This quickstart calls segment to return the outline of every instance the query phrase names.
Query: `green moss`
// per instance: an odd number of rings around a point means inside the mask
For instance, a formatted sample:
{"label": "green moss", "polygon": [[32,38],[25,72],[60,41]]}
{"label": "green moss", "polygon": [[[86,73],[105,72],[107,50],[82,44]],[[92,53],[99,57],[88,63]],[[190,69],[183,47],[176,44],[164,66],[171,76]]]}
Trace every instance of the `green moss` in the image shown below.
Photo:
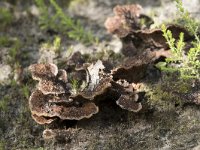
{"label": "green moss", "polygon": [[3,97],[0,101],[0,110],[1,110],[5,112],[9,111],[8,110],[8,106],[10,99],[11,98],[7,95]]}
{"label": "green moss", "polygon": [[89,1],[87,0],[71,0],[68,7],[72,9],[76,7],[76,6],[80,4],[83,5],[83,3],[87,3]]}
{"label": "green moss", "polygon": [[13,44],[13,43],[8,36],[0,36],[0,47],[8,47]]}
{"label": "green moss", "polygon": [[149,99],[148,98],[148,103],[153,107],[157,108],[164,111],[167,110],[175,109],[175,106],[182,106],[186,100],[184,99],[183,95],[184,95],[191,92],[192,88],[192,82],[189,80],[184,80],[184,81],[178,78],[179,77],[173,74],[169,76],[165,75],[164,74],[162,81],[159,82],[159,83],[151,85],[151,83],[147,89],[147,95]]}
{"label": "green moss", "polygon": [[21,89],[23,95],[27,100],[29,98],[30,94],[29,86],[27,85],[23,85]]}
{"label": "green moss", "polygon": [[0,20],[1,24],[0,25],[0,29],[2,29],[11,24],[13,19],[13,16],[9,10],[5,8],[0,8]]}
{"label": "green moss", "polygon": [[14,64],[19,64],[19,60],[18,62],[19,58],[18,58],[20,51],[20,49],[22,45],[20,41],[21,40],[16,39],[18,38],[13,38],[5,36],[1,36],[0,39],[0,47],[8,47],[8,52],[9,58],[7,58],[7,63],[11,65],[12,66],[14,66]]}
{"label": "green moss", "polygon": [[5,142],[4,141],[0,141],[0,150],[5,150]]}

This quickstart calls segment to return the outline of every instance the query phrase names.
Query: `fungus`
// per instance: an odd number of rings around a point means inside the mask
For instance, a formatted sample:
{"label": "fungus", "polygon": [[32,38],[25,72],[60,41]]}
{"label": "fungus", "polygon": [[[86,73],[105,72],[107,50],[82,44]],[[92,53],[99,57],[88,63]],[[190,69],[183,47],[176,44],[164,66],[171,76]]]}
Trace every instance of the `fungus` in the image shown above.
{"label": "fungus", "polygon": [[88,88],[90,89],[93,89],[95,86],[96,85],[99,83],[100,79],[100,75],[101,71],[105,68],[103,64],[102,65],[102,61],[98,60],[94,65],[92,64],[89,66],[88,66],[86,70],[87,70],[87,75],[89,79],[88,83],[89,82]]}
{"label": "fungus", "polygon": [[66,92],[65,84],[62,82],[55,80],[41,80],[38,85],[38,88],[41,92],[42,90],[42,93],[46,95],[49,94],[61,94]]}
{"label": "fungus", "polygon": [[118,37],[123,38],[130,34],[130,33],[135,31],[144,29],[149,28],[153,21],[151,18],[143,14],[141,14],[142,8],[140,5],[136,4],[137,5],[124,5],[120,6],[118,5],[115,7],[114,7],[113,11],[115,15],[116,16],[110,17],[108,17],[104,24],[106,28],[109,33],[116,34]]}
{"label": "fungus", "polygon": [[67,78],[67,74],[65,70],[58,70],[57,66],[54,64],[33,64],[35,65],[31,65],[29,68],[32,74],[33,79],[38,80],[39,80],[38,89],[43,92],[43,94],[47,95],[48,94],[61,94],[67,92],[68,89],[69,91],[69,86],[66,84],[68,80]]}
{"label": "fungus", "polygon": [[[84,118],[89,118],[95,114],[98,113],[99,109],[97,105],[102,100],[108,96],[106,95],[112,95],[115,100],[117,105],[124,109],[135,112],[138,112],[142,107],[141,103],[137,102],[138,96],[134,91],[133,86],[129,83],[136,82],[141,80],[145,73],[147,66],[153,61],[156,56],[155,52],[146,51],[143,55],[139,55],[134,57],[127,58],[121,66],[117,67],[109,72],[104,72],[105,67],[100,59],[95,63],[85,63],[74,68],[71,72],[70,76],[73,74],[78,74],[85,77],[87,84],[83,89],[78,87],[76,95],[70,91],[73,85],[68,78],[66,71],[61,69],[59,71],[56,65],[48,64],[35,64],[30,67],[33,78],[39,80],[37,88],[31,95],[29,99],[29,105],[33,119],[40,124],[50,124],[56,120],[80,120]],[[46,70],[53,65],[55,69]],[[83,82],[81,76],[80,81]],[[37,68],[41,68],[38,71]]]}
{"label": "fungus", "polygon": [[119,79],[121,80],[119,80],[114,83],[116,85],[113,85],[117,91],[117,92],[121,94],[120,95],[117,101],[116,100],[116,104],[120,106],[123,109],[129,110],[130,111],[137,112],[141,110],[142,108],[142,106],[140,102],[138,102],[139,96],[135,91],[135,90],[132,84],[131,84],[125,80]]}
{"label": "fungus", "polygon": [[45,129],[43,132],[43,138],[49,140],[47,139],[51,139],[55,138],[56,134],[52,129]]}
{"label": "fungus", "polygon": [[[54,97],[53,95],[44,95],[41,91],[37,90],[31,94],[29,101],[29,106],[31,110],[32,115],[35,121],[41,124],[43,123],[43,119],[44,120],[44,124],[46,123],[50,123],[53,121],[45,120],[45,118],[49,118],[52,119],[56,117],[60,118],[62,120],[79,120],[85,118],[90,118],[92,115],[97,113],[98,112],[98,108],[94,103],[90,102],[86,102],[82,104],[75,101],[70,100],[66,100],[64,104],[62,103],[53,103],[52,100]],[[59,97],[55,98],[59,101]],[[48,101],[50,101],[51,99],[51,102]]]}
{"label": "fungus", "polygon": [[39,124],[49,124],[56,120],[56,118],[49,118],[42,116],[37,116],[36,114],[32,114],[32,118]]}
{"label": "fungus", "polygon": [[[165,38],[163,37],[163,33],[161,29],[152,29],[154,30],[149,29],[147,30],[143,30],[135,31],[134,36],[138,37],[138,38],[142,39],[143,42],[147,44],[145,45],[153,45],[155,47],[167,49],[168,47],[168,45]],[[178,39],[181,32],[184,33],[184,40],[192,39],[191,38],[191,37],[189,33],[186,29],[182,27],[177,25],[174,25],[170,24],[172,25],[167,25],[167,30],[170,30],[172,32],[172,36],[176,39]],[[136,43],[135,44],[136,46]]]}
{"label": "fungus", "polygon": [[32,74],[32,78],[35,80],[39,80],[43,79],[52,78],[56,76],[58,72],[58,69],[56,65],[51,63],[47,63],[49,64],[34,64],[29,67],[29,71],[30,70]]}
{"label": "fungus", "polygon": [[66,83],[68,82],[67,74],[65,70],[61,69],[59,70],[58,71],[57,77],[58,79],[59,80]]}
{"label": "fungus", "polygon": [[125,5],[121,6],[117,5],[113,10],[113,11],[115,15],[114,17],[110,17],[106,20],[105,25],[109,33],[116,34],[120,37],[124,37],[128,35],[132,29],[132,28],[139,29],[139,23],[138,18],[139,18],[142,7],[139,5]]}
{"label": "fungus", "polygon": [[140,102],[137,102],[138,98],[138,95],[136,94],[128,94],[130,95],[126,94],[128,95],[121,95],[119,99],[116,101],[117,105],[118,105],[122,108],[130,111],[137,112],[141,110],[142,108],[142,106]]}
{"label": "fungus", "polygon": [[121,79],[125,79],[129,82],[137,82],[142,79],[145,75],[148,65],[152,63],[153,62],[156,55],[157,54],[150,51],[147,51],[141,55],[134,56],[126,59],[121,65],[115,68],[111,71],[112,76],[115,81]]}
{"label": "fungus", "polygon": [[112,78],[108,77],[106,78],[101,79],[99,83],[92,89],[85,88],[87,89],[84,90],[79,92],[76,96],[80,95],[81,96],[84,98],[91,100],[92,100],[97,96],[102,94],[105,93],[108,88],[112,86],[111,85]]}
{"label": "fungus", "polygon": [[[116,6],[113,10],[113,11],[115,15],[114,17],[109,17],[105,22],[105,26],[108,32],[114,34],[116,34],[122,41],[123,47],[122,52],[124,55],[129,57],[132,56],[143,53],[147,48],[147,47],[154,51],[162,48],[167,49],[168,45],[165,38],[163,37],[163,33],[161,29],[150,29],[150,26],[153,22],[150,17],[149,17],[145,15],[141,14],[141,6],[137,5],[125,5],[121,6]],[[167,25],[167,30],[169,30],[172,32],[172,36],[176,39],[178,39],[181,32],[185,33],[184,34],[184,40],[186,41],[192,38],[188,31],[184,28],[180,26],[171,24],[172,25]],[[140,22],[145,20],[146,27],[142,24]]]}
{"label": "fungus", "polygon": [[87,84],[85,88],[83,90],[79,91],[77,95],[74,95],[74,97],[78,96],[79,95],[87,99],[92,100],[97,96],[100,95],[106,91],[111,85],[112,77],[108,76],[110,75],[105,75],[104,77],[104,72],[102,71],[106,68],[105,67],[102,62],[103,61],[98,60],[95,64],[92,64],[86,63],[82,65],[84,66],[80,67],[81,66],[77,67],[76,66],[76,70],[80,71],[81,70],[85,70],[86,74],[86,80]]}

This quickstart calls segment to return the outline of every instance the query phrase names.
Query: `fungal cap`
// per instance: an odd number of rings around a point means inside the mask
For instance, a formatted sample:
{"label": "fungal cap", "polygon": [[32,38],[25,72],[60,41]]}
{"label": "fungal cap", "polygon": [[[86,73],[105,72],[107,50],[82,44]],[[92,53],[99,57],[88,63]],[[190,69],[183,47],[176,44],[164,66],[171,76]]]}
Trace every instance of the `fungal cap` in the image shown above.
{"label": "fungal cap", "polygon": [[49,124],[53,122],[56,118],[47,118],[43,116],[37,116],[36,114],[32,114],[32,117],[37,123],[42,125],[43,124]]}
{"label": "fungal cap", "polygon": [[106,77],[108,78],[104,78],[100,80],[100,81],[92,90],[88,89],[85,90],[77,94],[80,95],[84,98],[87,99],[92,100],[97,96],[103,94],[110,86],[111,88],[111,84],[112,78],[110,77]]}
{"label": "fungal cap", "polygon": [[39,80],[38,88],[41,92],[42,90],[42,93],[46,95],[49,94],[61,94],[66,92],[66,90],[64,86],[66,86],[61,82],[60,82],[52,80],[41,80],[40,82]]}
{"label": "fungal cap", "polygon": [[66,107],[62,107],[61,111],[59,110],[55,112],[57,113],[59,118],[63,120],[80,120],[84,118],[89,118],[93,116],[95,114],[99,112],[99,108],[93,103],[91,102],[86,103],[82,104],[82,106],[76,106]]}
{"label": "fungal cap", "polygon": [[45,120],[45,118],[53,119],[56,117],[57,117],[63,120],[80,120],[84,118],[89,118],[94,114],[98,113],[99,109],[98,108],[95,104],[91,102],[87,102],[82,104],[78,104],[73,101],[69,102],[69,104],[67,103],[59,103],[59,105],[56,104],[58,103],[52,103],[48,101],[53,98],[50,98],[52,97],[48,95],[44,95],[41,91],[37,90],[31,94],[29,101],[29,106],[32,114],[35,121],[41,124],[43,124],[43,122],[48,123],[48,121],[49,121],[50,124],[53,120],[51,122],[50,120]]}
{"label": "fungal cap", "polygon": [[122,108],[130,111],[137,112],[141,110],[142,108],[142,107],[141,103],[136,102],[138,98],[138,95],[136,94],[131,96],[129,95],[121,95],[119,99],[116,101],[117,105],[118,105]]}
{"label": "fungal cap", "polygon": [[51,63],[47,63],[49,64],[34,64],[30,66],[29,65],[29,70],[30,70],[32,74],[32,78],[35,80],[39,80],[55,77],[57,75],[58,71],[58,69],[56,65]]}
{"label": "fungal cap", "polygon": [[121,5],[123,6],[119,5],[115,6],[113,10],[114,14],[118,16],[127,16],[129,14],[134,17],[135,15],[135,17],[139,17],[141,13],[142,7],[138,4],[133,4],[131,5]]}

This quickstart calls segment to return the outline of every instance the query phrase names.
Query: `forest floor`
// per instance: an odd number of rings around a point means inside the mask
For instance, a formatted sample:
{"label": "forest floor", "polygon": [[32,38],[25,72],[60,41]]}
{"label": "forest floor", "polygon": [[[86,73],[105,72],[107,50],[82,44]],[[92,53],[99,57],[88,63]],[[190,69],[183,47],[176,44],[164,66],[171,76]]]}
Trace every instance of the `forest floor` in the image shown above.
{"label": "forest floor", "polygon": [[[150,108],[144,111],[138,113],[130,112],[114,105],[113,102],[107,103],[102,101],[99,113],[88,119],[84,119],[76,122],[69,122],[70,129],[60,129],[56,137],[49,139],[43,139],[43,130],[50,127],[37,124],[32,118],[28,103],[28,99],[36,84],[31,77],[28,67],[32,64],[49,60],[58,65],[63,66],[63,62],[69,57],[69,51],[73,48],[73,52],[80,51],[83,53],[92,54],[108,49],[116,52],[120,52],[122,45],[120,39],[107,33],[104,24],[106,18],[113,15],[113,7],[117,5],[130,4],[140,4],[143,8],[143,12],[153,18],[155,27],[163,22],[169,22],[176,18],[176,7],[174,1],[166,0],[153,0],[149,1],[143,0],[80,0],[76,0],[68,2],[62,1],[58,3],[66,13],[71,17],[79,20],[84,29],[92,31],[93,35],[99,39],[98,44],[88,46],[69,38],[64,34],[50,30],[42,30],[39,25],[38,22],[40,16],[38,10],[34,1],[10,0],[0,1],[0,9],[5,8],[9,10],[10,14],[5,21],[0,23],[0,117],[0,150],[44,150],[64,149],[71,150],[81,150],[85,149],[92,150],[158,150],[196,150],[200,149],[200,106],[192,103],[163,110]],[[200,0],[192,0],[188,1],[184,0],[184,5],[191,13],[195,18],[200,19]],[[59,55],[54,52],[42,49],[45,43],[51,44],[57,35],[61,40]],[[195,94],[199,94],[200,88],[196,87]],[[3,18],[0,13],[0,20]]]}

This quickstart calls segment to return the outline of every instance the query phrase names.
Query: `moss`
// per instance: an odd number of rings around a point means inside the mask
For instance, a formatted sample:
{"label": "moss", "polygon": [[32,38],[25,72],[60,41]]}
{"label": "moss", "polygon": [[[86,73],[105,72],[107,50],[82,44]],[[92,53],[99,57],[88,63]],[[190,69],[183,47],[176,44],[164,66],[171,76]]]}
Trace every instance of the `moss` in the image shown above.
{"label": "moss", "polygon": [[61,38],[58,36],[56,36],[53,41],[49,41],[45,43],[44,42],[41,46],[42,51],[44,48],[44,50],[48,49],[46,50],[52,51],[58,54],[60,54],[61,48]]}
{"label": "moss", "polygon": [[73,9],[74,8],[78,5],[80,4],[83,5],[83,3],[87,3],[89,1],[87,0],[71,0],[68,7],[69,8]]}
{"label": "moss", "polygon": [[4,46],[9,47],[8,52],[9,57],[7,59],[7,63],[14,67],[15,65],[13,64],[19,64],[19,63],[18,59],[19,60],[18,56],[20,55],[20,49],[22,45],[19,39],[15,38],[8,37],[4,36],[6,37],[0,37],[0,46]]}
{"label": "moss", "polygon": [[23,96],[27,99],[29,98],[30,94],[29,86],[27,85],[23,85],[21,89],[22,91]]}
{"label": "moss", "polygon": [[0,25],[0,29],[2,29],[11,24],[13,19],[13,16],[9,10],[5,8],[0,8],[0,20],[1,24]]}
{"label": "moss", "polygon": [[169,75],[171,76],[164,75],[162,81],[156,84],[150,85],[147,88],[147,95],[149,104],[153,107],[155,107],[161,110],[166,110],[175,109],[175,107],[180,106],[182,106],[186,101],[186,99],[183,99],[183,95],[188,93],[192,91],[192,84],[191,80],[182,80],[177,77],[179,76],[173,75]]}
{"label": "moss", "polygon": [[10,99],[11,98],[7,95],[5,95],[0,101],[0,110],[5,111],[3,112],[7,112],[8,111],[8,107]]}
{"label": "moss", "polygon": [[8,36],[0,36],[0,47],[10,47],[8,46],[12,45],[13,42],[12,42]]}
{"label": "moss", "polygon": [[5,142],[1,140],[0,141],[0,150],[5,150]]}

